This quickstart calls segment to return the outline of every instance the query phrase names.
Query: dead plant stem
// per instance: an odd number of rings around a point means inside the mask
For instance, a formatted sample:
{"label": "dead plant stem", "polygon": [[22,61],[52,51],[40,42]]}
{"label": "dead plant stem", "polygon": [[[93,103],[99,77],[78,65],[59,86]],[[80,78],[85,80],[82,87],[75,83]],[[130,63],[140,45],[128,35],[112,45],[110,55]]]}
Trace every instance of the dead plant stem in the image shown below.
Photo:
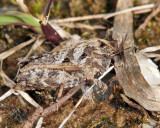
{"label": "dead plant stem", "polygon": [[154,7],[154,4],[149,4],[145,5],[139,6],[134,7],[119,11],[113,13],[103,14],[91,15],[79,17],[74,17],[62,19],[55,20],[51,20],[50,22],[59,23],[72,22],[86,20],[101,19],[107,19],[113,17],[117,15],[123,14],[129,12],[140,10],[152,8]]}

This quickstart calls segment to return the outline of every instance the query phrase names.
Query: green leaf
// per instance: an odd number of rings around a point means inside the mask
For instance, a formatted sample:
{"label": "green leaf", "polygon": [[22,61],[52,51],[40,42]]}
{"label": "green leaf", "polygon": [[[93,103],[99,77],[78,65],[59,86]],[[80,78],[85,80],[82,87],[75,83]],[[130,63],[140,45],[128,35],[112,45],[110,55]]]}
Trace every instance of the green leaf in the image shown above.
{"label": "green leaf", "polygon": [[0,24],[3,25],[13,23],[23,22],[21,19],[14,16],[4,15],[0,15]]}
{"label": "green leaf", "polygon": [[0,25],[4,25],[13,24],[24,26],[24,25],[31,29],[32,29],[37,32],[42,34],[44,32],[42,32],[40,23],[32,16],[28,14],[20,12],[12,11],[8,11],[10,12],[1,13],[0,16]]}
{"label": "green leaf", "polygon": [[34,17],[28,14],[23,13],[23,14],[16,15],[16,17],[17,17],[23,20],[24,22],[24,23],[28,24],[32,26],[40,27],[40,25],[38,21],[36,20],[34,19],[36,18],[32,18]]}

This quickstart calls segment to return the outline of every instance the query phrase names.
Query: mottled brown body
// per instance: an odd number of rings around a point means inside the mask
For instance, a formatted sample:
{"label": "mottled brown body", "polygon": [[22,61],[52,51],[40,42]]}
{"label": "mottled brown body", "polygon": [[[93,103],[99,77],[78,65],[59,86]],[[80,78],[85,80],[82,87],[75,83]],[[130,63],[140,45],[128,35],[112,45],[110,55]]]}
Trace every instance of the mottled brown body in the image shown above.
{"label": "mottled brown body", "polygon": [[[92,41],[88,42],[83,41],[76,43],[75,42],[74,46],[69,42],[66,43],[66,47],[59,50],[53,53],[48,54],[48,53],[44,54],[40,56],[33,56],[27,59],[20,59],[19,64],[20,69],[20,73],[17,78],[17,84],[20,85],[22,90],[26,90],[45,89],[43,90],[51,89],[64,88],[68,88],[81,85],[83,83],[90,83],[90,81],[93,85],[95,75],[101,75],[109,66],[111,61],[110,56],[112,53],[112,49],[106,45],[101,42],[97,41],[93,42]],[[96,82],[99,83],[101,82]]]}

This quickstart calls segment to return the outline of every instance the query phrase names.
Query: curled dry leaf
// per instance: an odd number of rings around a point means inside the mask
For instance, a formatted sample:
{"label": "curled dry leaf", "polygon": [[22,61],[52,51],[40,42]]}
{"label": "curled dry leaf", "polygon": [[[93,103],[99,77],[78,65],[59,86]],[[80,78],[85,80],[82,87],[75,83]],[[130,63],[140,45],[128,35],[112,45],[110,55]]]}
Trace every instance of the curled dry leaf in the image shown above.
{"label": "curled dry leaf", "polygon": [[147,119],[148,122],[146,124],[145,121],[142,125],[143,128],[153,128],[157,126],[157,122],[155,120],[151,119]]}
{"label": "curled dry leaf", "polygon": [[[148,60],[142,56],[142,60],[141,61],[141,56],[136,56],[134,47],[133,30],[132,25],[133,21],[133,17],[132,13],[127,13],[123,15],[116,16],[114,20],[113,37],[114,40],[118,40],[118,42],[119,46],[121,43],[119,40],[123,39],[122,38],[124,33],[128,33],[127,38],[123,45],[124,49],[125,49],[121,55],[114,58],[115,62],[115,68],[116,74],[121,85],[122,85],[125,95],[133,99],[142,106],[146,109],[150,111],[160,111],[160,89],[158,85],[157,86],[158,81],[156,84],[151,81],[151,85],[147,82],[146,77],[145,79],[146,75],[141,72],[149,73],[152,71],[148,71],[148,66],[156,72],[156,66],[149,60]],[[125,9],[130,7],[133,6],[133,1],[127,0],[128,1],[119,0],[117,4],[117,11]],[[159,75],[152,74],[151,76],[147,73],[147,79],[151,77],[153,78],[158,77],[155,79],[159,79]],[[145,67],[141,66],[144,64]]]}
{"label": "curled dry leaf", "polygon": [[157,86],[157,90],[160,89],[159,87],[160,83],[160,73],[158,69],[158,66],[150,59],[140,54],[136,54],[136,57],[138,61],[141,71],[141,72],[148,84],[152,87],[153,87]]}

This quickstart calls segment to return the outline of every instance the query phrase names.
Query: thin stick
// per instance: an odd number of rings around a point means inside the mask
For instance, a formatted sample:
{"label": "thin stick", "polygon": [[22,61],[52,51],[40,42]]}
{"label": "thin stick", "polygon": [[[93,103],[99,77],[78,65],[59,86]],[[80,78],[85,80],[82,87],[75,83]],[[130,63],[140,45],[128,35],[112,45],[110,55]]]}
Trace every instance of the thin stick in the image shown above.
{"label": "thin stick", "polygon": [[146,110],[141,106],[133,102],[127,98],[128,97],[123,94],[121,94],[121,96],[126,103],[131,106],[141,111],[143,112],[141,113],[143,113],[145,117],[149,117],[149,116]]}
{"label": "thin stick", "polygon": [[138,29],[144,29],[147,25],[150,20],[160,12],[160,4],[149,16],[145,19],[144,23],[140,25]]}
{"label": "thin stick", "polygon": [[84,84],[81,85],[76,87],[75,87],[72,89],[62,98],[56,103],[49,107],[45,109],[44,110],[43,114],[45,117],[51,113],[52,112],[58,109],[56,108],[60,106],[65,102],[77,92]]}
{"label": "thin stick", "polygon": [[62,19],[56,20],[52,20],[49,22],[57,23],[72,22],[85,20],[100,19],[107,19],[117,15],[123,14],[129,12],[140,10],[151,8],[152,8],[156,5],[152,4],[148,4],[146,5],[138,6],[127,9],[112,13],[105,14],[91,15],[80,17],[74,17]]}
{"label": "thin stick", "polygon": [[[65,117],[65,119],[58,128],[62,128],[64,125],[75,111],[82,101],[87,94],[88,93],[90,92],[95,85],[94,83],[85,93],[74,107],[72,111],[68,116],[66,119]],[[114,68],[114,66],[111,66],[107,71],[102,74],[103,75],[99,77],[98,80],[100,80]]]}
{"label": "thin stick", "polygon": [[104,76],[106,76],[114,67],[115,66],[111,66],[111,67],[98,78],[98,80],[102,80]]}
{"label": "thin stick", "polygon": [[65,119],[58,128],[63,128],[64,125],[75,111],[82,101],[86,95],[86,94],[90,92],[95,85],[94,83],[85,93],[74,107],[70,114],[66,117],[68,118],[65,118]]}
{"label": "thin stick", "polygon": [[[43,108],[39,106],[34,114],[29,119],[25,124],[23,128],[32,128],[34,122],[40,117],[40,116],[42,112],[42,116],[45,117],[54,111],[55,111],[58,109],[56,108],[60,106],[65,102],[77,92],[84,84],[83,84],[80,86],[74,87],[74,88],[70,90],[67,94],[56,103],[49,107],[43,110]],[[115,66],[111,66],[102,76],[104,76],[104,74],[106,74],[111,71],[114,67]],[[79,104],[77,102],[77,108],[78,106],[80,103],[79,101]],[[99,77],[99,80],[103,78],[101,77]],[[92,89],[92,88],[87,91],[90,92],[88,91]],[[84,96],[83,98],[80,99],[83,100]],[[41,123],[41,118],[40,121]],[[93,84],[92,86],[94,86]]]}
{"label": "thin stick", "polygon": [[40,105],[36,110],[34,114],[30,117],[23,127],[24,128],[32,128],[33,125],[36,119],[37,120],[39,118],[41,113],[43,112],[43,109]]}
{"label": "thin stick", "polygon": [[30,39],[30,40],[23,43],[19,45],[14,47],[14,48],[9,49],[9,50],[4,52],[0,54],[0,60],[3,60],[9,56],[13,54],[17,51],[30,44],[35,41],[35,38],[34,38]]}
{"label": "thin stick", "polygon": [[[84,84],[83,84],[80,86],[74,87],[74,88],[70,90],[67,94],[56,103],[49,107],[43,110],[43,108],[39,106],[36,110],[36,111],[28,120],[25,124],[23,128],[32,128],[33,125],[36,120],[42,115],[44,117],[45,117],[54,111],[55,111],[58,109],[56,108],[60,106],[65,102],[77,92]],[[42,119],[40,118],[39,120],[41,124]]]}

